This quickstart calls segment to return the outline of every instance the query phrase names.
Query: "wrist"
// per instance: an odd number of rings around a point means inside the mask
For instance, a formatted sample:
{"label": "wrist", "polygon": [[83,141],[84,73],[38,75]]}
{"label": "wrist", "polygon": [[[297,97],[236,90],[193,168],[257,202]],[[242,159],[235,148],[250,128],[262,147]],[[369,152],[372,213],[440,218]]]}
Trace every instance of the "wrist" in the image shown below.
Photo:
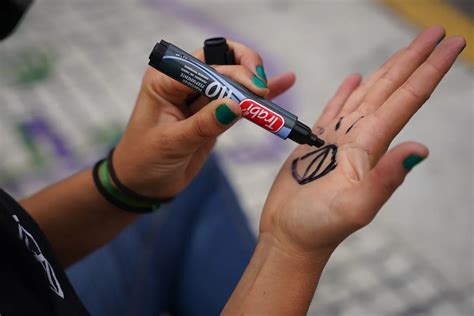
{"label": "wrist", "polygon": [[321,274],[330,256],[327,251],[309,253],[300,251],[291,247],[288,247],[272,234],[268,233],[261,233],[255,251],[249,264],[237,287],[223,310],[223,315],[245,314],[258,315],[305,315],[312,299]]}
{"label": "wrist", "polygon": [[180,162],[171,161],[167,155],[168,150],[159,146],[155,146],[151,140],[144,142],[149,144],[148,146],[130,145],[134,143],[126,138],[125,134],[123,139],[115,148],[113,155],[110,160],[114,168],[117,180],[127,188],[139,195],[153,199],[158,199],[165,202],[171,200],[184,188],[183,181],[183,174],[186,166],[180,166]]}
{"label": "wrist", "polygon": [[292,256],[306,261],[319,260],[330,257],[339,244],[334,240],[326,238],[331,234],[327,231],[315,233],[311,230],[305,231],[302,229],[297,230],[286,225],[277,225],[275,224],[271,226],[260,226],[260,236],[265,236],[265,239],[271,239],[274,246],[279,248],[282,251]]}
{"label": "wrist", "polygon": [[109,165],[112,165],[115,172],[116,180],[131,190],[145,196],[154,196],[156,192],[149,192],[150,185],[147,185],[147,172],[141,171],[140,162],[146,159],[147,152],[141,152],[141,156],[134,155],[134,150],[127,150],[127,147],[124,147],[122,143],[119,143],[108,156]]}
{"label": "wrist", "polygon": [[300,268],[302,272],[309,273],[313,272],[324,266],[329,259],[334,250],[332,247],[309,250],[299,247],[282,238],[276,234],[268,232],[261,232],[258,239],[258,245],[270,253],[272,253],[281,265],[280,265],[283,270],[288,264],[288,269],[293,269],[296,267]]}
{"label": "wrist", "polygon": [[151,199],[138,196],[134,192],[132,195],[130,191],[124,191],[124,187],[122,185],[118,187],[113,182],[110,172],[114,173],[112,168],[108,165],[108,161],[105,159],[97,162],[94,167],[92,173],[93,179],[97,189],[105,199],[114,205],[124,210],[136,213],[147,213],[158,210],[161,201],[155,199]]}

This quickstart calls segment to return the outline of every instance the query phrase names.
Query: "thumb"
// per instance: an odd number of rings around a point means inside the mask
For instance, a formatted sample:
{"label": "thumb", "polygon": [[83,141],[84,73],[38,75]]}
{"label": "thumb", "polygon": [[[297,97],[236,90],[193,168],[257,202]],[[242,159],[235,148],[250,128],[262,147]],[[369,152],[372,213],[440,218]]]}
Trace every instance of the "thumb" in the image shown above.
{"label": "thumb", "polygon": [[177,123],[174,129],[175,137],[181,145],[185,146],[190,149],[198,149],[202,144],[212,140],[232,126],[241,116],[241,110],[239,105],[234,101],[230,99],[218,99],[211,102],[196,113],[188,118]]}
{"label": "thumb", "polygon": [[414,142],[406,142],[396,146],[387,152],[378,162],[375,166],[362,181],[360,186],[351,195],[355,203],[354,207],[362,212],[357,215],[358,219],[357,222],[362,226],[366,225],[374,218],[378,211],[383,205],[403,182],[409,171],[416,165],[427,157],[429,153],[428,149],[424,145]]}

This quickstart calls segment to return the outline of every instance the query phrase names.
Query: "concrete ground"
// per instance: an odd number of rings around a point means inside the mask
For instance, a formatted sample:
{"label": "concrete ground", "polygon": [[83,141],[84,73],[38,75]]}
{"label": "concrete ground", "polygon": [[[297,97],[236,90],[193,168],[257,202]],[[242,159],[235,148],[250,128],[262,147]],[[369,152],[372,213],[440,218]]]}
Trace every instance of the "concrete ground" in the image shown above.
{"label": "concrete ground", "polygon": [[[0,183],[20,197],[95,160],[116,137],[131,111],[149,51],[155,42],[163,38],[189,50],[200,47],[204,38],[221,35],[244,42],[258,50],[264,58],[267,74],[273,75],[286,70],[293,70],[299,78],[295,87],[277,101],[299,115],[302,121],[312,123],[345,75],[354,72],[369,74],[393,52],[408,43],[419,30],[383,6],[370,1],[341,0],[298,1],[272,0],[234,1],[134,0],[99,1],[85,0],[46,0],[35,3],[16,35],[0,45],[0,134]],[[327,266],[309,315],[472,315],[474,295],[473,180],[473,69],[463,62],[457,62],[425,106],[394,141],[416,140],[430,147],[430,157],[411,172],[404,184],[384,207],[373,223],[350,238],[338,249]],[[255,232],[264,200],[279,167],[294,146],[242,120],[220,140],[217,150]]]}

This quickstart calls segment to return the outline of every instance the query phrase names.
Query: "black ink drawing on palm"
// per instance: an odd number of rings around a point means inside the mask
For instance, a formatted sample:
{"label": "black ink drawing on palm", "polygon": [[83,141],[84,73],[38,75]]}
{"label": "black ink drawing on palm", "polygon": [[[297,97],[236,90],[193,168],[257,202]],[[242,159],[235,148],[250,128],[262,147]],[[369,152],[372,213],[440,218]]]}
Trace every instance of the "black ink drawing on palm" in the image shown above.
{"label": "black ink drawing on palm", "polygon": [[[324,176],[336,168],[337,164],[336,159],[338,148],[337,144],[329,144],[321,148],[310,152],[293,160],[292,165],[292,174],[295,180],[301,185],[309,183]],[[302,174],[298,173],[298,167],[300,163],[304,163],[308,159],[312,159]],[[365,117],[361,115],[357,120],[351,124],[344,134],[348,134],[359,121]],[[341,127],[344,117],[340,117],[335,126],[336,133]],[[324,128],[319,127],[321,133],[324,132]]]}
{"label": "black ink drawing on palm", "polygon": [[[296,181],[300,184],[306,184],[315,180],[327,174],[331,171],[335,169],[337,165],[336,160],[337,151],[338,147],[334,144],[330,144],[318,149],[310,152],[292,161],[292,174]],[[302,175],[298,173],[298,164],[306,161],[308,159],[312,159],[306,168]]]}

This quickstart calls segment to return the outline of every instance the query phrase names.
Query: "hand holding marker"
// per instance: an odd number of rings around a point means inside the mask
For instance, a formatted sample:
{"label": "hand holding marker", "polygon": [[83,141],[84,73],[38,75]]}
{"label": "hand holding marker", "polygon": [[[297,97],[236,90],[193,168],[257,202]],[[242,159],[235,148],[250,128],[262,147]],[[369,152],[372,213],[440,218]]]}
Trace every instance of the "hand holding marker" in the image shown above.
{"label": "hand holding marker", "polygon": [[307,144],[311,146],[321,147],[325,142],[313,134],[310,128],[298,120],[297,116],[287,111],[275,104],[263,98],[256,95],[227,77],[219,73],[214,69],[191,55],[170,43],[163,40],[156,44],[150,56],[149,65],[174,79],[191,88],[197,92],[213,100],[220,98],[229,98],[238,102],[243,112],[243,117],[284,139],[289,138],[300,144]]}

